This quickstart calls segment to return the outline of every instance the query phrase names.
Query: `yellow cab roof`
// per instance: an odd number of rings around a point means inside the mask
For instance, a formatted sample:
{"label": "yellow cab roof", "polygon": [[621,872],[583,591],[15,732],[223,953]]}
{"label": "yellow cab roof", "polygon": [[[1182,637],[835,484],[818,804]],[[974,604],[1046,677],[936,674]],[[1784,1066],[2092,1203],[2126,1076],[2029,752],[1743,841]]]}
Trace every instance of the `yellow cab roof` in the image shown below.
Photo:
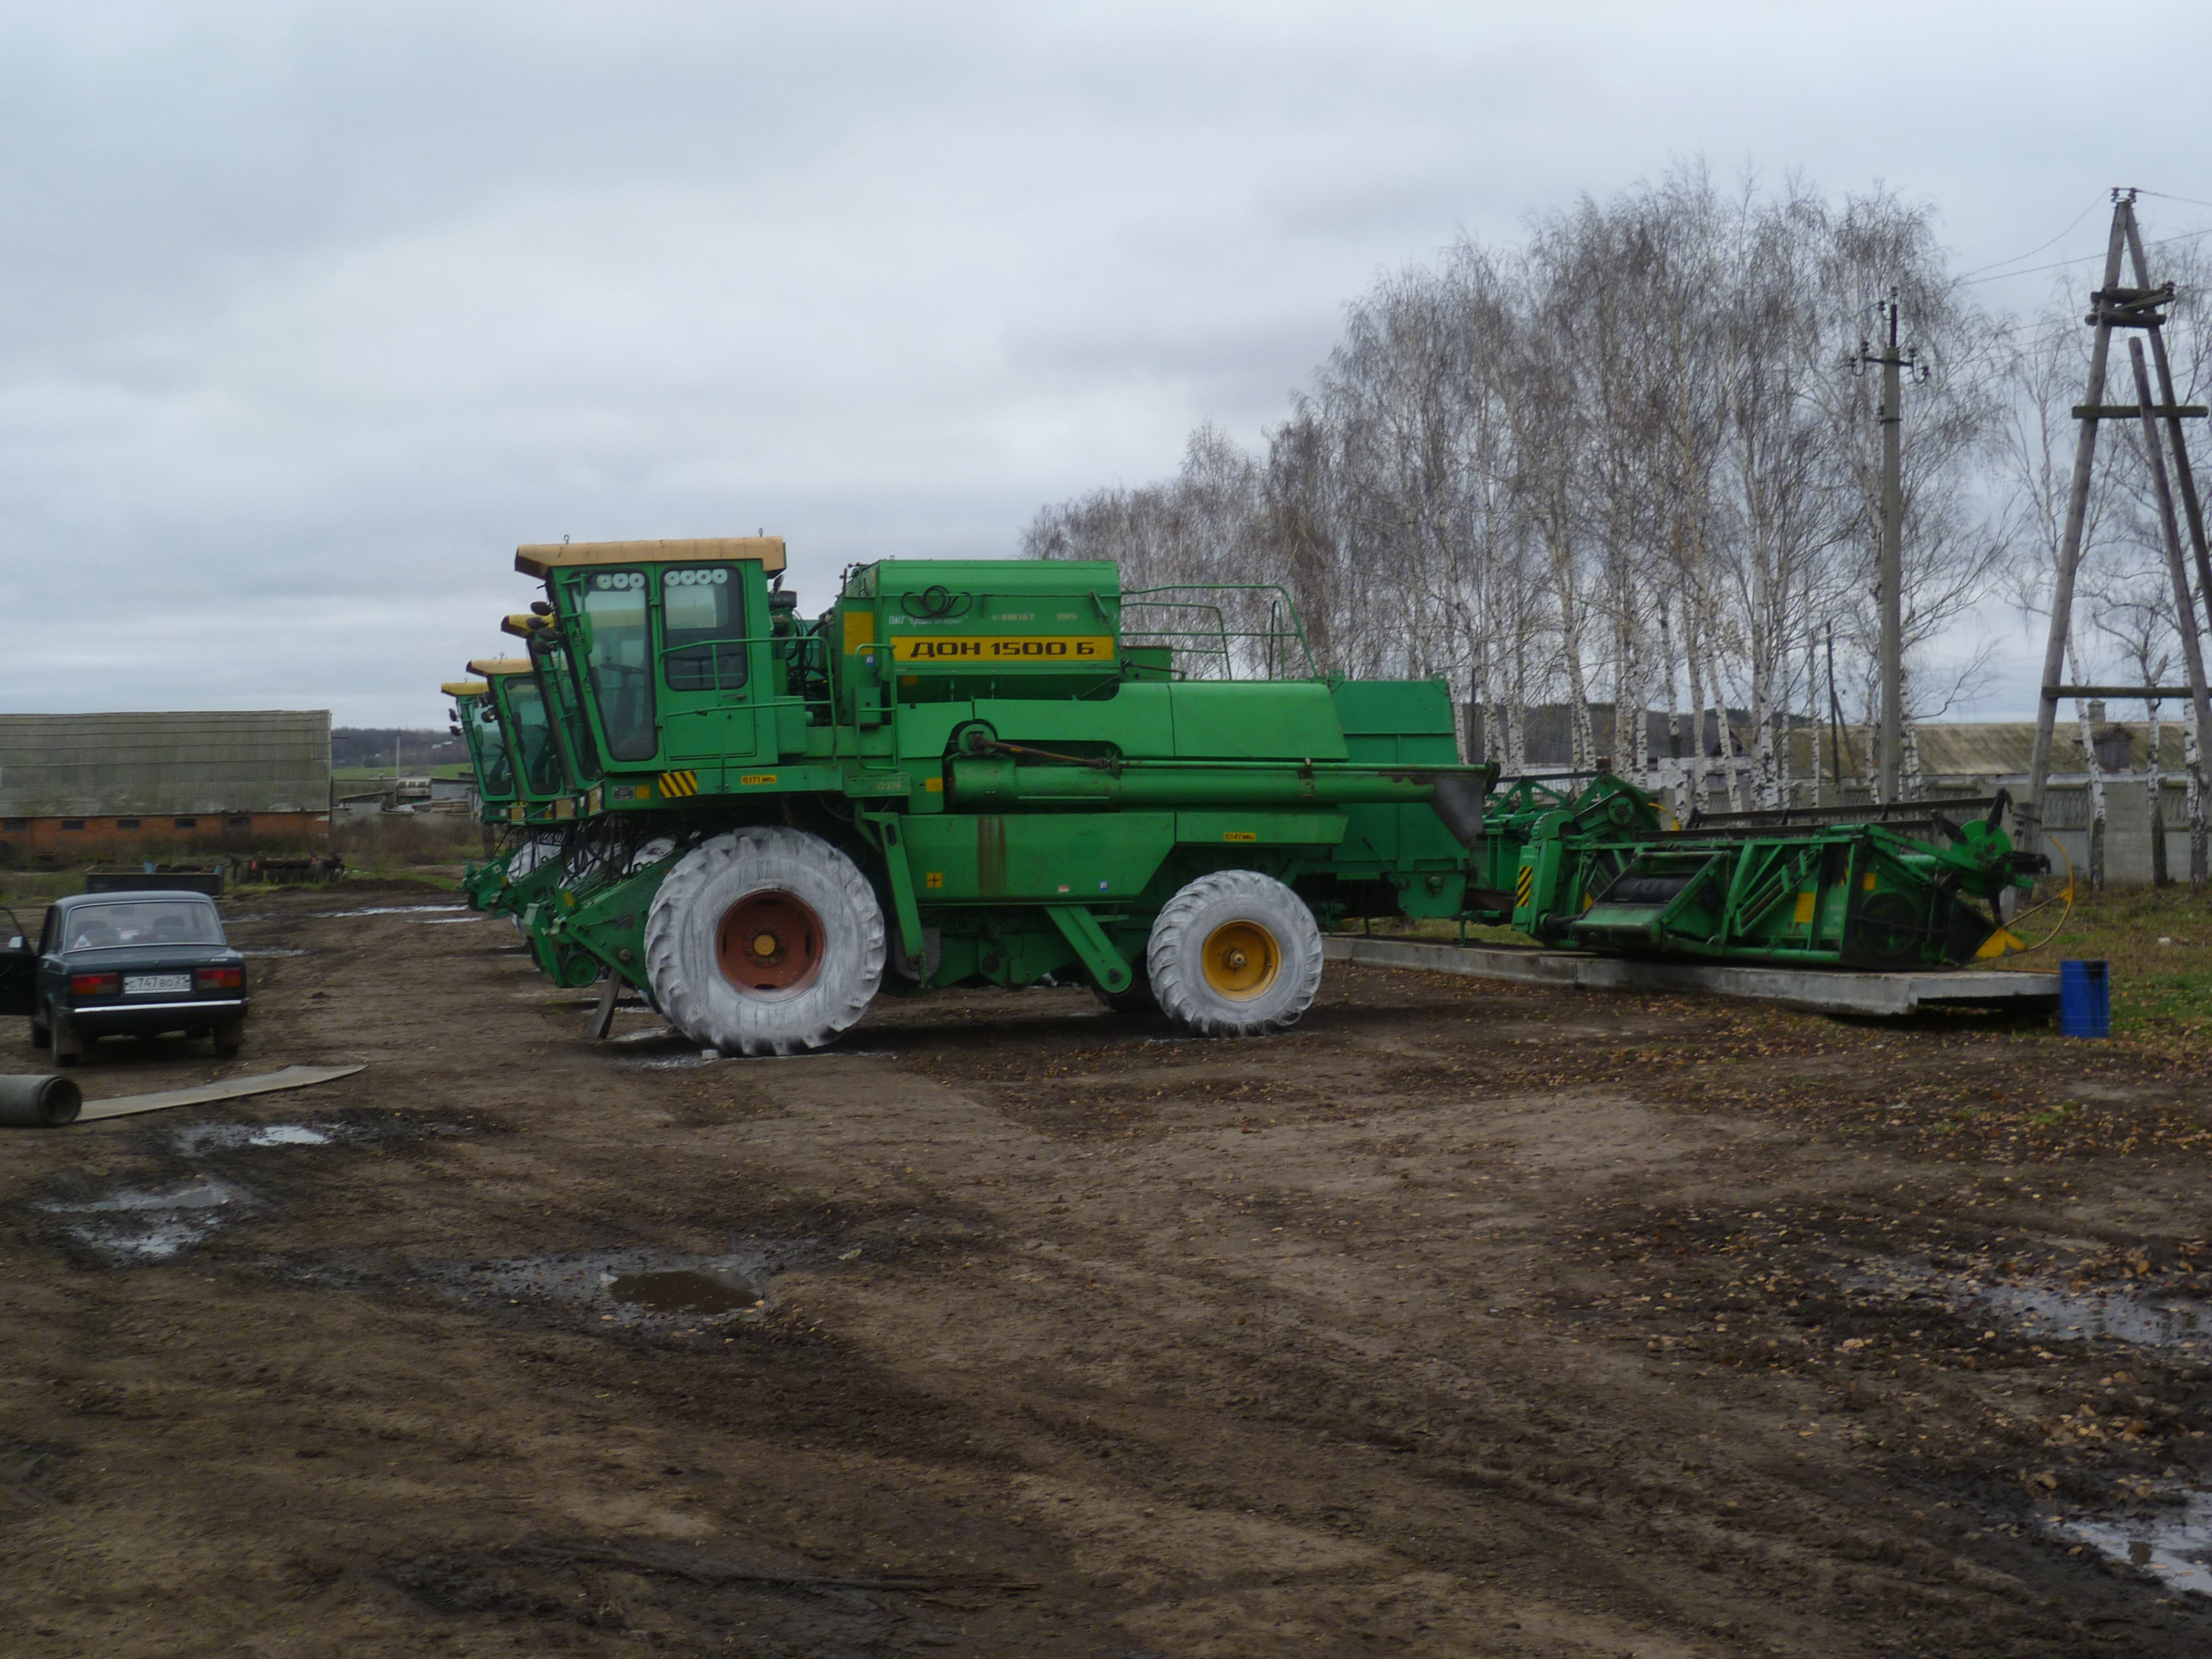
{"label": "yellow cab roof", "polygon": [[760,562],[767,574],[773,574],[786,569],[786,544],[782,537],[758,536],[750,538],[734,538],[623,541],[580,544],[525,544],[517,549],[515,568],[520,573],[543,579],[557,568],[639,562]]}

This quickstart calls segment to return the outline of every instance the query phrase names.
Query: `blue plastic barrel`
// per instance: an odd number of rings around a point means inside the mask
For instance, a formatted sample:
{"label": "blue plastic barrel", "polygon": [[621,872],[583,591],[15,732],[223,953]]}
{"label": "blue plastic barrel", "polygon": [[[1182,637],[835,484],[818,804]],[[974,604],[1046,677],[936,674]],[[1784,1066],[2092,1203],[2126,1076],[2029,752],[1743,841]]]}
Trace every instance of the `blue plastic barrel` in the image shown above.
{"label": "blue plastic barrel", "polygon": [[2063,960],[2060,965],[2060,1033],[2068,1037],[2106,1038],[2110,1036],[2110,983],[2106,960]]}

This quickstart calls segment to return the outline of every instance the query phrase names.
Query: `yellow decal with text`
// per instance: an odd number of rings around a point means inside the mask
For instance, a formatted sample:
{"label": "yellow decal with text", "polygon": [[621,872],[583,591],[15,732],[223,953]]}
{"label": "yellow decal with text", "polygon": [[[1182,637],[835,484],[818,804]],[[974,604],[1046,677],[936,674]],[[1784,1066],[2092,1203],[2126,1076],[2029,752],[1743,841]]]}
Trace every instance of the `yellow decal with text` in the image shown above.
{"label": "yellow decal with text", "polygon": [[777,781],[777,775],[773,773],[741,775],[739,781],[742,786],[766,786],[775,784]]}
{"label": "yellow decal with text", "polygon": [[895,636],[891,641],[894,660],[902,663],[1042,665],[1067,663],[1108,665],[1115,659],[1115,641],[1114,635],[1015,635],[1012,636],[908,635]]}
{"label": "yellow decal with text", "polygon": [[1225,842],[1255,842],[1258,839],[1255,831],[1224,831],[1224,838]]}

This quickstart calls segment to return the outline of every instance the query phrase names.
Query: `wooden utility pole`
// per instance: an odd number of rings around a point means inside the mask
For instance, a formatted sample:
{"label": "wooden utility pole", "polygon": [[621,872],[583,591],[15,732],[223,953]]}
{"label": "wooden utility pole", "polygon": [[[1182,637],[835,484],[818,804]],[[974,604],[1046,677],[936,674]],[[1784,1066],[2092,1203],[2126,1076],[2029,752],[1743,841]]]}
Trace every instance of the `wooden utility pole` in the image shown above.
{"label": "wooden utility pole", "polygon": [[1899,350],[1898,337],[1899,307],[1895,291],[1878,312],[1887,319],[1887,342],[1878,354],[1863,339],[1859,362],[1881,366],[1880,413],[1881,442],[1879,566],[1881,617],[1879,667],[1880,681],[1879,800],[1887,806],[1900,799],[1900,775],[1903,750],[1903,684],[1901,645],[1901,539],[1903,507],[1901,482],[1901,370],[1914,363],[1916,353]]}
{"label": "wooden utility pole", "polygon": [[[2141,340],[2130,338],[2129,349],[2137,393],[2144,451],[2149,467],[2175,604],[2175,612],[2196,721],[2198,756],[2212,753],[2212,698],[2208,698],[2205,669],[2187,570],[2184,563],[2166,464],[2152,403],[2150,380]],[[2204,838],[2197,825],[2192,823],[2191,882],[2192,888],[2202,889],[2207,882]],[[2157,787],[2155,757],[2152,757],[2153,788]]]}
{"label": "wooden utility pole", "polygon": [[[2172,442],[2204,604],[2212,608],[2212,556],[2208,556],[2201,506],[2188,464],[2181,420],[2205,416],[2205,408],[2175,404],[2170,366],[2161,335],[2162,309],[2174,299],[2172,283],[2152,286],[2134,213],[2135,190],[2117,188],[2103,278],[2083,321],[2095,329],[2084,402],[2073,411],[2081,423],[2051,602],[2051,623],[2027,791],[2016,807],[2017,845],[2030,849],[2041,839],[2056,711],[2058,700],[2107,690],[2062,684],[2100,421],[2114,418],[2139,421],[2157,499],[2175,597],[2175,619],[2190,676],[2188,688],[2125,688],[2125,695],[2148,700],[2185,696],[2195,712],[2199,765],[2212,754],[2212,702],[2208,702],[2197,614],[2181,554],[2159,421],[2163,419]],[[2130,343],[2138,398],[2134,405],[2107,405],[2104,401],[2112,331],[2116,328],[2142,329],[2149,335],[2162,402],[2154,405],[2139,343]],[[2202,890],[2207,884],[2205,831],[2200,811],[2191,813],[2191,886]],[[2135,286],[2119,285],[2124,252],[2131,258]],[[2191,801],[2202,793],[2192,774]]]}

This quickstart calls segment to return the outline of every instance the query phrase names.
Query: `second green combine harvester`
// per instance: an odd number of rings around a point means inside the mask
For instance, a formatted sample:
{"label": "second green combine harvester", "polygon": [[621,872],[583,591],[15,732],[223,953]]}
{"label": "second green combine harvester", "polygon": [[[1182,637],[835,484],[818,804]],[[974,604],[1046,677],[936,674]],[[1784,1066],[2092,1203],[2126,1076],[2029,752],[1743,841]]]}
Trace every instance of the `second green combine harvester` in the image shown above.
{"label": "second green combine harvester", "polygon": [[[1317,912],[1372,908],[1378,883],[1407,914],[1452,917],[1464,908],[1468,854],[1437,809],[1474,835],[1493,769],[1458,764],[1449,699],[1440,684],[1280,678],[1275,660],[1304,645],[1290,624],[1237,635],[1207,595],[1143,595],[1145,645],[1124,638],[1124,599],[1110,564],[888,561],[854,571],[827,614],[802,620],[781,586],[780,539],[526,547],[518,564],[547,584],[539,626],[527,628],[538,689],[580,804],[557,886],[520,909],[544,963],[573,983],[607,972],[637,987],[688,1036],[725,1051],[790,1053],[830,1041],[881,991],[1081,976],[1121,1006],[1152,1003],[1188,1029],[1218,1035],[1279,1030],[1310,1003],[1322,967]],[[1184,678],[1194,652],[1215,677]],[[1252,662],[1275,678],[1229,678]]]}
{"label": "second green combine harvester", "polygon": [[879,993],[1081,978],[1115,1007],[1154,1007],[1192,1032],[1229,1036],[1281,1030],[1310,1006],[1322,972],[1321,923],[1347,915],[1510,921],[1535,937],[1595,947],[1889,968],[1969,959],[2000,937],[1999,901],[2032,872],[1991,824],[1744,823],[1663,833],[1650,798],[1608,776],[1568,793],[1529,779],[1493,797],[1496,768],[1459,764],[1451,705],[1442,682],[1334,680],[1315,674],[1288,600],[1266,589],[1121,591],[1113,565],[1082,562],[884,561],[849,570],[830,611],[803,619],[782,585],[783,542],[761,538],[523,547],[517,568],[544,582],[546,597],[507,629],[528,641],[529,661],[471,664],[488,690],[456,711],[501,729],[510,765],[542,734],[549,791],[515,777],[508,858],[474,890],[479,902],[516,911],[543,966],[563,983],[632,984],[689,1038],[725,1052],[789,1054],[831,1042]]}

